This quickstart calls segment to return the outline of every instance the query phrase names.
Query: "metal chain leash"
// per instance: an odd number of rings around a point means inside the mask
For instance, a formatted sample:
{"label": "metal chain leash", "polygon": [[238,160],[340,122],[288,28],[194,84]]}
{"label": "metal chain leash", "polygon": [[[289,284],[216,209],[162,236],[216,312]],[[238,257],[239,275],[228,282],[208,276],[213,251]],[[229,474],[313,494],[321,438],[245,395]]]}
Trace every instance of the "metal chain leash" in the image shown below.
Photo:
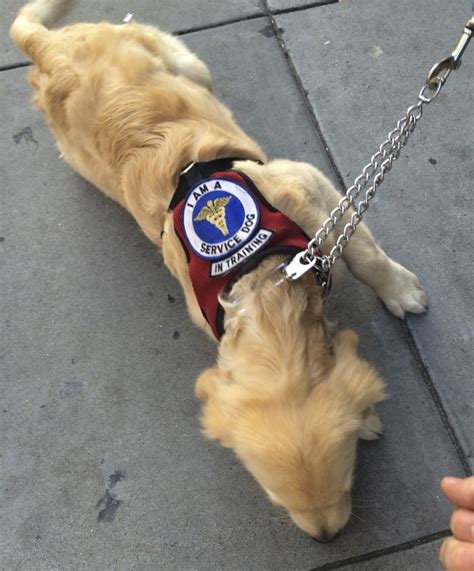
{"label": "metal chain leash", "polygon": [[[296,280],[312,268],[317,272],[321,286],[325,288],[330,284],[330,270],[348,244],[369,205],[370,201],[374,198],[379,187],[392,167],[423,114],[423,108],[437,97],[452,70],[458,69],[461,63],[461,57],[474,31],[474,17],[467,22],[460,40],[451,55],[434,66],[429,73],[426,81],[419,93],[417,104],[410,106],[394,128],[390,133],[353,183],[308,244],[306,249],[298,253],[290,262],[283,266],[282,271],[287,279]],[[351,206],[354,210],[349,221],[344,227],[328,255],[320,255],[320,247]],[[365,196],[356,204],[358,197],[365,190]]]}

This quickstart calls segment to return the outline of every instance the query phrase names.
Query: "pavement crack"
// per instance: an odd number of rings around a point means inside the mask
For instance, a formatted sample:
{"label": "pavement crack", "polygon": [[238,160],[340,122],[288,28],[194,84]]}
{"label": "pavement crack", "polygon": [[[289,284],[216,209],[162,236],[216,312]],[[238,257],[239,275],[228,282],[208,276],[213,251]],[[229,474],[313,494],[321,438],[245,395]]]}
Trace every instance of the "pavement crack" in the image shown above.
{"label": "pavement crack", "polygon": [[402,330],[405,340],[412,355],[424,383],[433,401],[435,407],[454,447],[464,472],[466,476],[470,476],[472,472],[470,465],[465,452],[461,444],[444,406],[441,398],[431,378],[429,370],[422,357],[419,349],[415,341],[414,335],[408,322],[404,321],[402,324]]}
{"label": "pavement crack", "polygon": [[330,571],[343,568],[347,566],[375,559],[387,555],[403,551],[407,551],[416,547],[442,539],[451,535],[450,529],[437,532],[409,541],[402,543],[398,545],[377,550],[368,553],[315,567],[310,571]]}
{"label": "pavement crack", "polygon": [[8,64],[1,66],[0,67],[0,72],[3,71],[13,70],[16,69],[29,66],[31,65],[31,62],[27,61],[23,61],[25,62],[19,62],[12,64]]}
{"label": "pavement crack", "polygon": [[184,35],[213,29],[218,28],[229,25],[235,24],[265,17],[265,14],[260,12],[258,13],[249,15],[243,17],[225,20],[201,26],[195,27],[187,28],[173,32],[173,36],[180,36]]}
{"label": "pavement crack", "polygon": [[294,7],[277,9],[273,10],[269,10],[273,14],[277,15],[281,14],[285,14],[302,11],[310,9],[339,3],[339,0],[324,0],[320,1],[317,1],[306,4],[299,6]]}

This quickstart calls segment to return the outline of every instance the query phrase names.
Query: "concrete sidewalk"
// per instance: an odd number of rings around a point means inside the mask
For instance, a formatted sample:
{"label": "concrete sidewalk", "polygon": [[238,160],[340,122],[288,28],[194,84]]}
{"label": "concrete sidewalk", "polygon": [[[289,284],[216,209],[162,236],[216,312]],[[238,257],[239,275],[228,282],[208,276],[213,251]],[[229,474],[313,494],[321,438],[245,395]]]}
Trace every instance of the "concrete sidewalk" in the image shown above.
{"label": "concrete sidewalk", "polygon": [[[0,105],[4,135],[0,142],[0,183],[2,194],[2,308],[1,463],[0,570],[310,569],[437,571],[439,543],[448,532],[451,507],[438,491],[441,476],[469,474],[474,464],[473,260],[472,182],[474,178],[473,96],[474,46],[466,51],[461,69],[453,73],[437,100],[425,110],[425,115],[366,218],[386,252],[417,273],[430,294],[430,312],[402,323],[386,312],[372,294],[344,271],[329,302],[329,314],[339,327],[353,326],[360,335],[362,353],[375,364],[387,382],[391,398],[380,407],[386,435],[378,442],[361,443],[355,491],[354,517],[339,538],[329,545],[316,544],[273,507],[231,452],[201,438],[192,384],[201,370],[213,362],[215,347],[189,323],[181,291],[132,219],[58,160],[58,153],[42,116],[31,106],[24,59],[8,41],[7,31],[22,1],[6,0],[0,24]],[[416,96],[430,67],[453,49],[470,14],[469,0],[362,0],[333,3],[298,0],[233,0],[138,1],[103,0],[94,3],[79,2],[66,21],[107,19],[118,23],[130,9],[137,19],[182,34],[186,43],[211,67],[217,95],[233,110],[240,125],[260,142],[269,155],[313,162],[341,188],[349,185]]]}

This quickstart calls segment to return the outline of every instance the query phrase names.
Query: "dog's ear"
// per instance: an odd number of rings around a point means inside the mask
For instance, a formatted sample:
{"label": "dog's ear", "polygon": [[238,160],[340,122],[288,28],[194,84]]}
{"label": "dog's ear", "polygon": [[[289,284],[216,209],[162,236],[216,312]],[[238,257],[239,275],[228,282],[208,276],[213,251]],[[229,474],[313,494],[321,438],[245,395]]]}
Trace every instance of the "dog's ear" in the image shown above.
{"label": "dog's ear", "polygon": [[209,439],[218,439],[223,447],[232,447],[232,428],[233,424],[232,411],[232,407],[228,406],[226,402],[226,389],[230,380],[229,375],[218,367],[214,367],[204,371],[199,377],[196,383],[195,390],[196,398],[204,402],[201,417],[201,423],[203,432]]}
{"label": "dog's ear", "polygon": [[365,361],[359,358],[357,354],[358,336],[352,331],[346,330],[335,335],[333,346],[335,358],[335,366],[330,376],[330,382],[337,384],[341,390],[347,395],[351,402],[356,408],[361,413],[386,398],[385,386],[375,370]]}

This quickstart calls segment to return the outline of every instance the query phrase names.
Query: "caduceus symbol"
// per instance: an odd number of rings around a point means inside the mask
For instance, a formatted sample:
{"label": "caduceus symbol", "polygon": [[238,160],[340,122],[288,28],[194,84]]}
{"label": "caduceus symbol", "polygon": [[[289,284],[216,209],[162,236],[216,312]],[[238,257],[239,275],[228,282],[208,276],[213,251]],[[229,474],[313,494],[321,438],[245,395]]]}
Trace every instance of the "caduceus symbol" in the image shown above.
{"label": "caduceus symbol", "polygon": [[219,229],[224,236],[227,236],[229,233],[226,222],[226,213],[225,208],[231,199],[231,195],[226,197],[218,198],[214,200],[209,200],[205,206],[201,209],[199,213],[194,219],[194,221],[200,221],[205,220]]}

